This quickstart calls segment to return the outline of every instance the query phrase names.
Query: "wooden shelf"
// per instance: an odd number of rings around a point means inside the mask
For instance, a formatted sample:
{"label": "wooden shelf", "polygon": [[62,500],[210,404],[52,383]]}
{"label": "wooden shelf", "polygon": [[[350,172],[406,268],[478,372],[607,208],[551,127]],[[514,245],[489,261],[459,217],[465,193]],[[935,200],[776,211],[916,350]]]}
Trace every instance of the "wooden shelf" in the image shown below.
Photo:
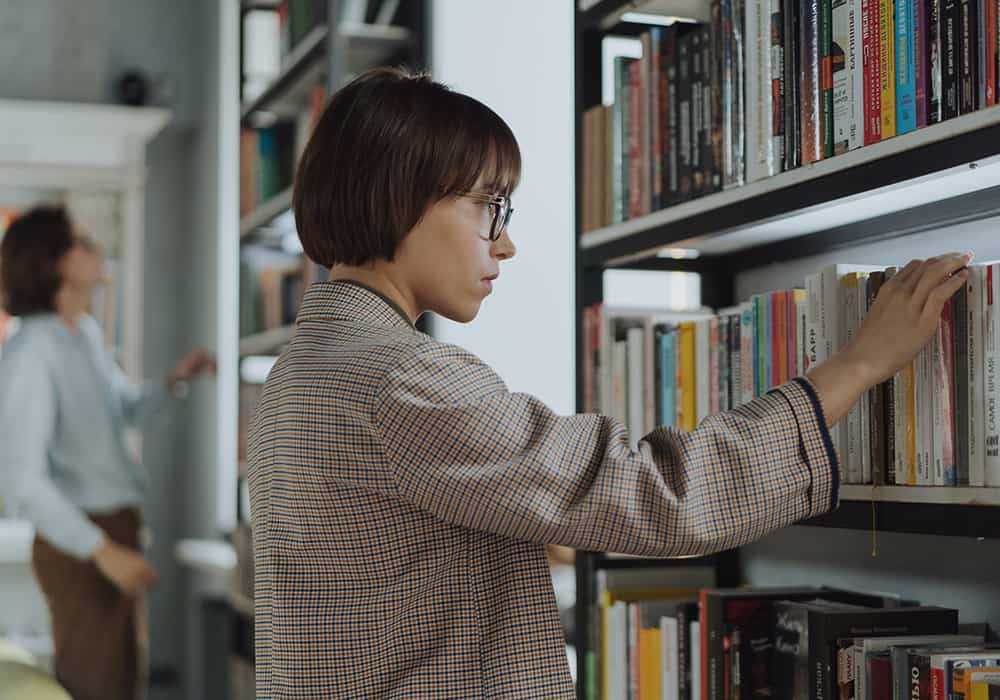
{"label": "wooden shelf", "polygon": [[241,239],[251,234],[260,227],[269,223],[281,214],[290,209],[292,205],[293,188],[289,187],[278,194],[262,203],[254,210],[240,219],[240,235]]}
{"label": "wooden shelf", "polygon": [[295,330],[295,325],[291,324],[256,334],[240,338],[239,349],[240,355],[277,354],[285,344],[289,342]]}
{"label": "wooden shelf", "polygon": [[[580,237],[581,259],[585,267],[621,266],[653,256],[666,246],[698,250],[704,256],[724,257],[733,269],[773,259],[774,249],[794,244],[800,258],[805,255],[801,243],[813,235],[835,233],[857,223],[878,219],[880,226],[871,228],[864,236],[909,235],[927,216],[909,222],[913,212],[924,209],[938,227],[942,216],[969,220],[969,199],[983,198],[982,217],[997,213],[996,187],[1000,187],[1000,107],[992,107],[745,185],[665,208],[636,219],[585,233]],[[747,250],[756,253],[747,259]],[[830,250],[830,239],[823,243]]]}

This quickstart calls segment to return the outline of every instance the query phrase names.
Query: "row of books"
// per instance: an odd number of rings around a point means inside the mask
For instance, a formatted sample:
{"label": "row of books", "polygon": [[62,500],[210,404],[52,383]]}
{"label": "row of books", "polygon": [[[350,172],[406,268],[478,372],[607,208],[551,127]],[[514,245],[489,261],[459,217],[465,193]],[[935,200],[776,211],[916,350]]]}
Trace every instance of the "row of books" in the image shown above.
{"label": "row of books", "polygon": [[637,597],[632,590],[621,590],[599,579],[588,667],[594,670],[584,681],[585,697],[630,700],[747,700],[753,698],[780,700],[953,700],[991,692],[987,685],[1000,683],[1000,645],[993,644],[987,624],[960,624],[957,609],[921,605],[896,595],[809,586],[772,588],[702,589],[693,593],[682,588],[665,588]]}
{"label": "row of books", "polygon": [[267,250],[257,246],[245,246],[241,252],[240,287],[240,336],[245,337],[294,323],[305,289],[311,284],[324,278],[327,272],[304,256]]}
{"label": "row of books", "polygon": [[[866,265],[830,265],[807,277],[805,288],[759,294],[736,307],[698,316],[618,309],[597,305],[583,309],[583,410],[613,416],[625,424],[634,443],[658,425],[691,430],[707,415],[739,406],[826,360],[849,343],[863,323],[883,284],[893,278],[897,268]],[[1000,316],[996,305],[1000,295],[1000,265],[989,263],[970,266],[969,282],[945,305],[937,332],[928,345],[890,380],[870,389],[829,432],[839,455],[843,482],[929,486],[1000,486]]]}
{"label": "row of books", "polygon": [[655,27],[641,35],[642,58],[617,57],[614,62],[614,104],[593,107],[583,115],[584,231],[620,222],[696,197],[751,182],[996,104],[998,69],[998,0],[712,0],[712,22]]}
{"label": "row of books", "polygon": [[296,163],[325,107],[326,91],[324,86],[318,85],[309,90],[309,106],[304,108],[296,119],[286,119],[264,128],[241,127],[240,136],[240,216],[251,214],[257,206],[280,193],[292,184]]}

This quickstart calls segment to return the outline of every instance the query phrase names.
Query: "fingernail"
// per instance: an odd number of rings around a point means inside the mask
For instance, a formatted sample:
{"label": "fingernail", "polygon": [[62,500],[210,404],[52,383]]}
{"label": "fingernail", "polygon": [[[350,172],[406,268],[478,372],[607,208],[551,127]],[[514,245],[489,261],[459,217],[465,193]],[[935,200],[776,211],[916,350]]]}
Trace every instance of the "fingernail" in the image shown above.
{"label": "fingernail", "polygon": [[972,250],[967,250],[964,255],[966,259],[971,261],[974,257],[974,254]]}

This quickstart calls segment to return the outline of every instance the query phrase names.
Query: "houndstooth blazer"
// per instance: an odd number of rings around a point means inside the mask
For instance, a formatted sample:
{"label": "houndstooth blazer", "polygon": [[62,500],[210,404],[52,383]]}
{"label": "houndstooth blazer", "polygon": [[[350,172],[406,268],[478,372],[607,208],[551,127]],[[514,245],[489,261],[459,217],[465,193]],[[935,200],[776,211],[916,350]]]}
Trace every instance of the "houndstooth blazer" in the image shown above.
{"label": "houndstooth blazer", "polygon": [[471,353],[417,332],[394,304],[355,282],[313,284],[303,300],[294,337],[267,380],[251,431],[249,473],[256,570],[256,643],[257,697],[263,700],[302,698],[574,698],[544,544],[653,556],[705,553],[735,547],[803,518],[828,511],[837,505],[838,467],[817,396],[808,381],[797,379],[736,410],[707,417],[693,433],[658,427],[631,450],[626,429],[612,418],[595,415],[558,416],[534,396],[510,392],[496,373]]}

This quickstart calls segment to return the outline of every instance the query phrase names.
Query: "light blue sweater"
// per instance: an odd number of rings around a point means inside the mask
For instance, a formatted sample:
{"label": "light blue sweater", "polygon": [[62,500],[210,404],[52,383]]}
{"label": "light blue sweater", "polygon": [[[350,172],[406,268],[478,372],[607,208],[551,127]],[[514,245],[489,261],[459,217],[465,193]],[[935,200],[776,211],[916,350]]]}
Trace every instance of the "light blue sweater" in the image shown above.
{"label": "light blue sweater", "polygon": [[163,404],[166,393],[160,381],[133,386],[103,345],[99,324],[89,316],[83,318],[76,334],[55,314],[39,314],[22,319],[19,331],[5,343],[0,360],[0,496],[15,507],[18,515],[32,521],[37,531],[55,546],[84,560],[93,554],[104,534],[86,517],[85,512],[108,512],[123,507],[137,507],[141,504],[147,475],[124,445],[124,427]]}

